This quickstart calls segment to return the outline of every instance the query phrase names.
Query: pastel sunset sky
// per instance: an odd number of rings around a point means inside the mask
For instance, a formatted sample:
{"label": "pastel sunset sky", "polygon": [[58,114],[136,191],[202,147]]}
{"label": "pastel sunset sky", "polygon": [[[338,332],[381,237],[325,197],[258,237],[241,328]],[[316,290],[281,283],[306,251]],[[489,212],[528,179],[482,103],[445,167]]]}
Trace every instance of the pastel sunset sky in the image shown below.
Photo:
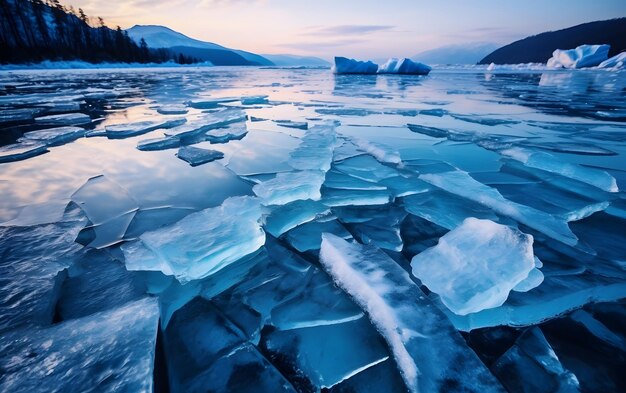
{"label": "pastel sunset sky", "polygon": [[102,16],[109,26],[120,25],[123,29],[138,24],[163,25],[197,39],[213,42],[229,47],[261,53],[287,53],[328,57],[338,54],[345,56],[363,58],[382,58],[392,56],[411,56],[422,51],[446,45],[476,42],[488,42],[503,44],[548,30],[555,30],[586,22],[626,16],[626,0],[467,0],[424,1],[420,0],[227,0],[61,0],[67,6],[81,7],[89,16]]}

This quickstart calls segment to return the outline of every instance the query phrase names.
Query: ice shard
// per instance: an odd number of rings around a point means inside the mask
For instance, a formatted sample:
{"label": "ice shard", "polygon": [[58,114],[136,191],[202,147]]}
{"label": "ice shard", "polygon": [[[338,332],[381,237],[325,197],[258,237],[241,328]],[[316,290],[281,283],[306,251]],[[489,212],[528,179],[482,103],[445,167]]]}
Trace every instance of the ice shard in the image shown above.
{"label": "ice shard", "polygon": [[155,299],[145,298],[111,310],[60,323],[47,328],[40,328],[14,331],[5,336],[0,348],[0,366],[3,370],[3,376],[0,380],[0,389],[4,391],[19,392],[42,391],[42,381],[46,380],[47,390],[73,392],[89,390],[107,392],[125,391],[142,392],[151,392],[153,388],[153,367],[159,315],[159,310]]}
{"label": "ice shard", "polygon": [[553,173],[589,184],[608,192],[618,192],[619,190],[615,178],[606,172],[601,170],[564,162],[560,161],[555,157],[547,153],[541,152],[535,152],[520,148],[512,148],[500,152],[505,156],[521,162],[530,167],[539,169]]}
{"label": "ice shard", "polygon": [[564,368],[538,326],[529,329],[520,336],[514,345],[497,360],[492,367],[493,372],[502,382],[509,392],[547,393],[552,392],[580,392],[579,382],[573,373]]}
{"label": "ice shard", "polygon": [[320,262],[338,286],[348,293],[365,312],[389,345],[407,387],[411,392],[424,391],[445,391],[448,386],[470,392],[502,392],[503,388],[472,351],[442,313],[426,298],[419,288],[410,278],[407,272],[388,256],[375,247],[351,243],[331,234],[323,234]]}
{"label": "ice shard", "polygon": [[85,129],[78,127],[69,126],[65,127],[60,127],[35,131],[26,132],[22,138],[19,141],[29,142],[30,141],[44,144],[48,146],[60,145],[61,144],[73,141],[85,135]]}
{"label": "ice shard", "polygon": [[160,271],[167,275],[173,275],[182,283],[206,277],[224,268],[230,264],[258,250],[265,243],[265,234],[260,225],[262,210],[259,199],[250,197],[231,197],[223,202],[221,206],[206,209],[189,215],[172,225],[142,234],[136,242],[124,244],[122,248],[126,261],[126,266],[130,270]]}
{"label": "ice shard", "polygon": [[449,192],[479,203],[490,208],[495,212],[512,218],[544,234],[568,245],[577,245],[578,239],[571,231],[564,220],[559,220],[544,212],[507,200],[495,189],[478,182],[465,172],[457,170],[443,173],[419,175],[421,179]]}
{"label": "ice shard", "polygon": [[132,123],[118,124],[105,126],[106,133],[107,137],[114,139],[117,138],[124,138],[144,134],[159,129],[172,128],[183,124],[187,121],[184,117],[183,118],[175,119],[156,121],[144,121]]}
{"label": "ice shard", "polygon": [[305,171],[298,171],[278,173],[275,178],[258,184],[253,187],[253,191],[258,197],[262,198],[265,205],[280,205],[299,200],[304,200],[308,199],[315,200],[319,200],[321,196],[320,189],[324,181],[325,172],[317,170],[307,170]]}
{"label": "ice shard", "polygon": [[178,158],[189,163],[192,167],[200,165],[224,158],[224,153],[215,150],[207,149],[200,148],[191,146],[182,146],[178,151],[176,155]]}

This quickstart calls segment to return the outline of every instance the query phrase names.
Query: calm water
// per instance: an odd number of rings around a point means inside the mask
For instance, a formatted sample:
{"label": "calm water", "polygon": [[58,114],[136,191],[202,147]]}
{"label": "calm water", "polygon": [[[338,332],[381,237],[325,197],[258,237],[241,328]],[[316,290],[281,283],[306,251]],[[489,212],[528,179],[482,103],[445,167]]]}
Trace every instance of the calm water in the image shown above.
{"label": "calm water", "polygon": [[[210,68],[206,69],[167,69],[0,72],[0,146],[44,148],[31,131],[73,125],[86,129],[73,136],[62,135],[32,157],[0,164],[0,183],[1,327],[6,342],[32,336],[26,344],[5,344],[0,366],[9,372],[0,382],[11,391],[14,376],[35,386],[47,369],[59,384],[67,382],[63,370],[78,367],[71,356],[41,371],[50,350],[63,353],[91,333],[94,342],[77,349],[102,364],[116,364],[119,355],[128,360],[128,376],[112,369],[112,383],[101,370],[82,382],[111,387],[120,382],[139,390],[166,384],[174,391],[197,388],[234,390],[233,378],[266,391],[286,390],[401,391],[405,389],[392,352],[357,303],[335,286],[317,260],[323,231],[379,248],[408,272],[410,260],[469,217],[489,219],[534,236],[534,255],[542,261],[543,282],[527,292],[512,291],[502,306],[457,316],[423,285],[429,300],[448,317],[456,342],[462,337],[499,379],[506,379],[493,364],[529,327],[538,325],[562,363],[588,391],[623,389],[624,353],[626,273],[626,73],[598,71],[501,71],[494,73],[473,69],[437,69],[428,77],[334,75],[328,70],[302,69]],[[194,166],[177,157],[181,145],[219,151],[224,158]],[[76,338],[62,329],[94,323],[110,334],[81,331]],[[42,116],[79,112],[90,116],[88,123],[62,117],[45,120]],[[40,338],[54,343],[37,351],[33,362],[24,348],[42,346]],[[239,196],[260,206],[230,205],[225,199]],[[159,311],[136,314],[155,298]],[[146,150],[136,148],[148,139],[163,138]],[[116,124],[129,124],[127,134],[113,134]],[[473,371],[460,369],[451,378],[457,381]],[[114,340],[106,354],[99,353],[106,340]],[[160,320],[161,332],[156,342],[155,320]],[[156,346],[156,371],[151,367]],[[601,342],[588,349],[584,342]],[[189,216],[206,209],[205,216]]]}

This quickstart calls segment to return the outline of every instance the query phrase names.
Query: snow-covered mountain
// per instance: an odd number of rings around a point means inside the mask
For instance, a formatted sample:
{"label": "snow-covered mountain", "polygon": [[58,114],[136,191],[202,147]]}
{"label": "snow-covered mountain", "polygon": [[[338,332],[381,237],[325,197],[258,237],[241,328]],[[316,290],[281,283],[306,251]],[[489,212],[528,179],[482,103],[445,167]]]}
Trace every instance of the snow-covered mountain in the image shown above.
{"label": "snow-covered mountain", "polygon": [[174,52],[211,62],[216,65],[274,65],[271,61],[264,57],[256,54],[240,50],[228,48],[215,43],[198,40],[187,36],[164,26],[152,25],[136,25],[126,30],[129,36],[137,43],[143,38],[149,47],[154,48],[167,48]]}
{"label": "snow-covered mountain", "polygon": [[412,59],[428,64],[476,64],[487,55],[497,49],[500,45],[493,43],[488,43],[480,42],[478,43],[469,43],[445,46],[421,52],[412,57]]}
{"label": "snow-covered mountain", "polygon": [[263,56],[271,61],[278,66],[331,66],[331,63],[323,59],[317,57],[309,56],[302,56],[286,54],[263,54]]}

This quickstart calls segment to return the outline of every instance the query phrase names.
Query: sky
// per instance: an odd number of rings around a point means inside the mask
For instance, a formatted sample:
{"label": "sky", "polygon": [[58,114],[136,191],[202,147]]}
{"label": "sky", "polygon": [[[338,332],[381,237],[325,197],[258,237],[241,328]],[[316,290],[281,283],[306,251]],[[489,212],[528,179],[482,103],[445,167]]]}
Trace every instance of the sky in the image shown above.
{"label": "sky", "polygon": [[449,45],[483,42],[503,44],[546,31],[560,29],[587,22],[626,16],[626,0],[366,0],[87,0],[60,0],[64,5],[82,9],[90,16],[102,16],[109,26],[131,27],[136,24],[163,25],[196,39],[217,43],[224,46],[264,54],[286,53],[330,58],[335,55],[372,59],[391,57],[410,57],[422,51]]}

